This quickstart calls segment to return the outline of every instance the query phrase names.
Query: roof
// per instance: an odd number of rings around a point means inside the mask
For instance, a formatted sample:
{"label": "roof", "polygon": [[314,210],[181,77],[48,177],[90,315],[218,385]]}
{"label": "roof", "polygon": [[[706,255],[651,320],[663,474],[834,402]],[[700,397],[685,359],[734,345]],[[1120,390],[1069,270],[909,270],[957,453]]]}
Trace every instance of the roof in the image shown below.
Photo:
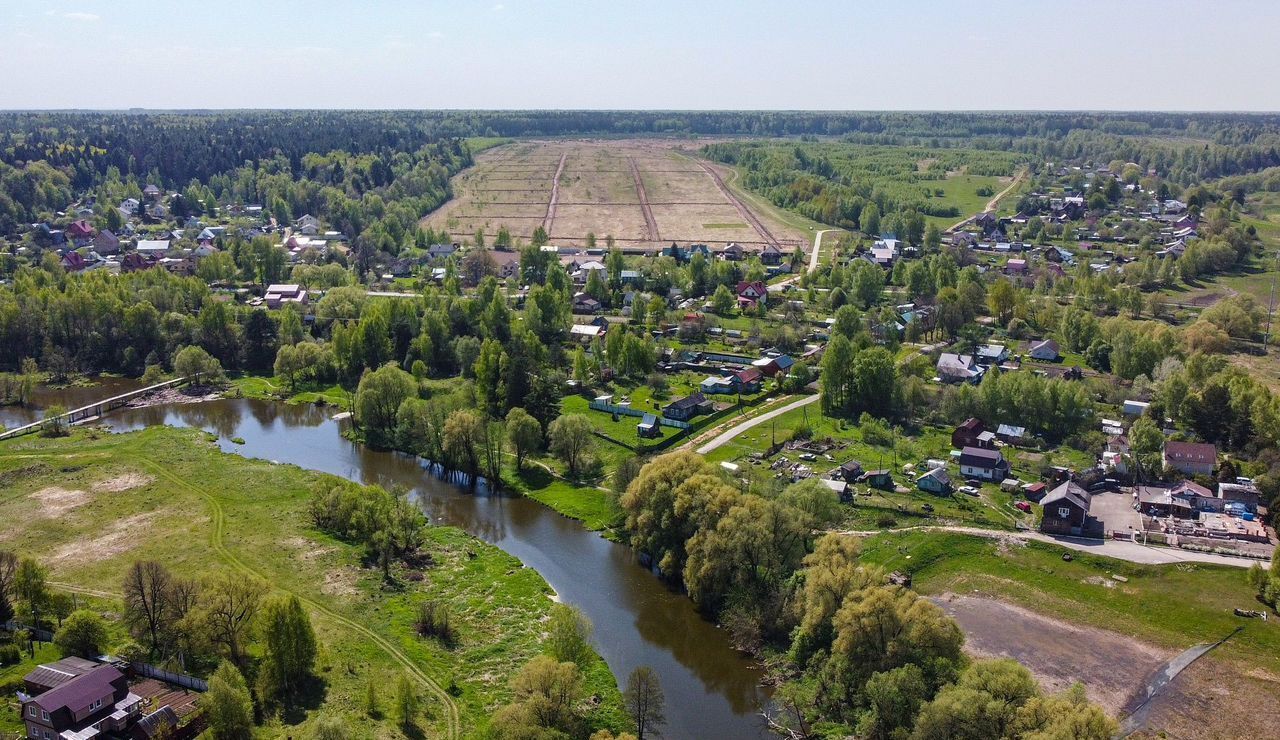
{"label": "roof", "polygon": [[974,417],[969,417],[956,428],[968,431],[977,431],[983,429],[984,425],[982,421]]}
{"label": "roof", "polygon": [[673,402],[666,407],[669,409],[686,409],[698,406],[706,402],[706,398],[701,392],[696,392],[679,399]]}
{"label": "roof", "polygon": [[1215,496],[1212,491],[1192,481],[1184,480],[1170,490],[1170,495],[1192,495],[1211,498]]}
{"label": "roof", "polygon": [[139,251],[167,251],[170,247],[170,240],[139,240],[136,249]]}
{"label": "roof", "polygon": [[945,485],[951,485],[951,480],[945,468],[938,467],[930,470],[917,478],[918,483],[928,478],[932,478]]}
{"label": "roof", "polygon": [[51,713],[63,708],[68,708],[74,711],[83,708],[93,701],[107,695],[114,695],[115,689],[113,683],[124,678],[124,674],[112,665],[100,665],[89,671],[65,682],[35,698],[34,703],[43,710]]}
{"label": "roof", "polygon": [[939,358],[937,364],[937,369],[941,372],[951,375],[972,376],[976,374],[976,370],[972,367],[974,363],[972,355],[960,355],[952,353],[942,353]]}
{"label": "roof", "polygon": [[92,661],[73,656],[50,663],[39,665],[24,677],[24,681],[46,687],[55,687],[89,671],[99,664]]}
{"label": "roof", "polygon": [[758,367],[753,366],[732,371],[732,374],[739,382],[748,383],[757,381],[763,377],[762,371]]}
{"label": "roof", "polygon": [[979,356],[988,357],[998,357],[1006,352],[1005,346],[1001,344],[987,344],[978,348],[977,353]]}
{"label": "roof", "polygon": [[1005,424],[1000,424],[996,433],[1000,436],[1017,437],[1021,437],[1025,435],[1025,427],[1015,426]]}
{"label": "roof", "polygon": [[1047,493],[1041,501],[1041,505],[1047,507],[1052,504],[1064,501],[1069,502],[1087,512],[1090,505],[1090,494],[1083,488],[1072,481],[1066,481]]}
{"label": "roof", "polygon": [[657,417],[650,413],[645,413],[642,418],[639,424],[641,426],[653,426],[657,424]]}
{"label": "roof", "polygon": [[1167,441],[1164,447],[1165,456],[1170,459],[1182,462],[1206,462],[1211,464],[1216,463],[1217,452],[1214,444],[1202,443]]}
{"label": "roof", "polygon": [[1052,350],[1056,355],[1059,351],[1059,346],[1057,342],[1051,339],[1047,339],[1033,344],[1030,351],[1035,352],[1039,350]]}
{"label": "roof", "polygon": [[989,467],[997,465],[1003,461],[1003,456],[999,451],[975,447],[970,447],[966,446],[961,452],[960,461],[961,465],[975,465],[979,467]]}
{"label": "roof", "polygon": [[178,725],[179,721],[177,713],[168,705],[164,705],[159,709],[140,718],[135,728],[148,738],[162,735],[165,731]]}

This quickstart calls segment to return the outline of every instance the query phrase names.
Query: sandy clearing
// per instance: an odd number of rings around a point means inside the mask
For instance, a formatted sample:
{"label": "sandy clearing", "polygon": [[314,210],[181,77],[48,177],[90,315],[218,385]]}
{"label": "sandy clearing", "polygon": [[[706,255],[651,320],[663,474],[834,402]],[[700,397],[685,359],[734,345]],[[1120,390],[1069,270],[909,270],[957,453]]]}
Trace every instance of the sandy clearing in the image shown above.
{"label": "sandy clearing", "polygon": [[932,600],[959,624],[966,637],[966,651],[978,657],[1011,657],[1026,665],[1047,692],[1059,692],[1078,682],[1084,685],[1090,699],[1104,707],[1112,715],[1118,714],[1137,693],[1143,691],[1148,676],[1175,653],[1143,643],[1129,636],[1097,628],[1079,626],[1042,615],[1021,607],[992,599],[944,593]]}
{"label": "sandy clearing", "polygon": [[142,487],[151,484],[155,479],[151,476],[136,472],[130,472],[97,482],[90,487],[94,493],[116,493]]}
{"label": "sandy clearing", "polygon": [[347,567],[333,568],[325,571],[324,578],[321,588],[322,593],[329,595],[349,597],[358,596],[360,592],[358,586],[359,572],[353,568]]}
{"label": "sandy clearing", "polygon": [[88,491],[76,489],[68,489],[56,486],[50,486],[30,494],[30,498],[36,501],[39,505],[39,514],[46,518],[55,518],[89,502],[92,498]]}

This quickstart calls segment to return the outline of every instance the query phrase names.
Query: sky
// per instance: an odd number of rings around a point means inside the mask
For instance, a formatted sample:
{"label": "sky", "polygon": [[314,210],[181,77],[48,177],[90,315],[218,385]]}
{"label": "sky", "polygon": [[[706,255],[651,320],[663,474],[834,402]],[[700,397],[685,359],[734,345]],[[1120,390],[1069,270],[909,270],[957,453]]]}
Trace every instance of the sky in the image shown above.
{"label": "sky", "polygon": [[0,0],[0,108],[177,108],[632,109],[1001,110],[1280,110],[1280,3],[1275,0],[989,0],[707,0],[499,0],[442,2],[438,0],[181,0],[171,3],[124,0]]}

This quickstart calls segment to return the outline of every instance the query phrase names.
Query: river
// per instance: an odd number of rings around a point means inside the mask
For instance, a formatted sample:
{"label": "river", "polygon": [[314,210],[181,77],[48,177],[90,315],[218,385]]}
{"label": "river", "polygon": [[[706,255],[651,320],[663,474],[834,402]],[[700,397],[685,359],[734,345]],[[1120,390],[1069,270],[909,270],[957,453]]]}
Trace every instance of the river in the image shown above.
{"label": "river", "polygon": [[[158,424],[202,428],[217,435],[220,448],[227,452],[296,465],[365,483],[407,489],[433,523],[455,526],[514,555],[541,574],[563,601],[581,608],[594,624],[594,644],[624,688],[628,674],[639,665],[650,665],[658,673],[666,698],[665,738],[753,738],[769,736],[758,714],[760,705],[768,699],[759,669],[730,647],[725,634],[700,617],[687,597],[670,590],[638,563],[631,549],[609,541],[531,499],[471,491],[440,479],[425,470],[417,457],[374,451],[341,436],[341,423],[330,419],[331,410],[246,399],[227,399],[197,404],[114,410],[103,422],[115,431],[127,431]],[[72,398],[55,396],[50,402],[71,406]],[[98,388],[108,395],[122,390]]]}

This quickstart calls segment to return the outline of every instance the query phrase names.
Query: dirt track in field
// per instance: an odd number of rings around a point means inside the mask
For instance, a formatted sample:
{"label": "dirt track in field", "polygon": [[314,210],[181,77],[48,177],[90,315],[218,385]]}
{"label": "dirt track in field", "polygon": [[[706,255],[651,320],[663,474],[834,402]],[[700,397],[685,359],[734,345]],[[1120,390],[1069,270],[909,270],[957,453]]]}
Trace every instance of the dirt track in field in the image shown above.
{"label": "dirt track in field", "polygon": [[646,251],[661,248],[665,242],[703,243],[716,247],[735,242],[755,251],[772,242],[787,252],[808,246],[812,236],[766,212],[755,210],[734,195],[716,171],[703,163],[693,154],[699,143],[664,139],[629,139],[623,140],[519,141],[480,153],[474,166],[453,179],[454,198],[422,220],[424,226],[448,232],[456,241],[468,240],[481,228],[490,238],[505,226],[515,238],[527,241],[539,225],[546,229],[554,245],[584,246],[590,233],[601,239],[609,235],[624,249]]}

